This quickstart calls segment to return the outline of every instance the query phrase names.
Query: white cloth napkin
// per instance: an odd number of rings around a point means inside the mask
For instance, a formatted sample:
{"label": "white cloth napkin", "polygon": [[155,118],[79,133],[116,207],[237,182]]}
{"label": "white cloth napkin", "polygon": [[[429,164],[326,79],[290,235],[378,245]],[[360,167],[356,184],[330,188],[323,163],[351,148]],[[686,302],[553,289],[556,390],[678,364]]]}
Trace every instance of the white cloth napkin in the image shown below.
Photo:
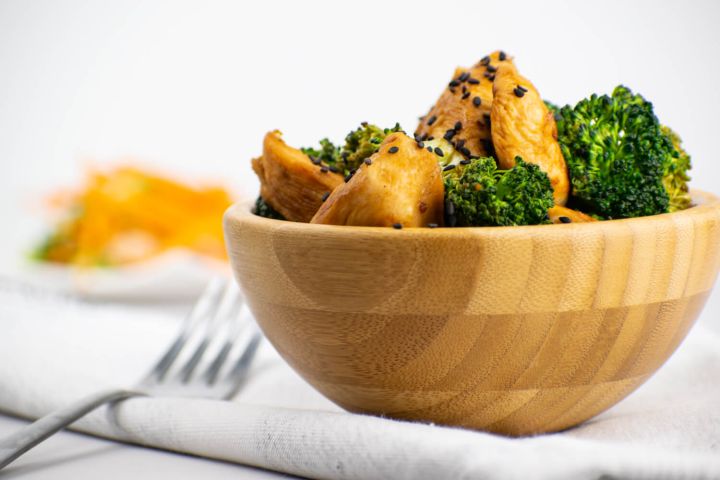
{"label": "white cloth napkin", "polygon": [[[163,398],[137,398],[97,411],[76,424],[75,429],[106,437],[314,478],[331,479],[422,479],[481,478],[485,479],[720,478],[720,336],[696,326],[670,361],[645,385],[614,408],[583,425],[563,433],[515,439],[485,433],[346,413],[318,394],[287,367],[267,343],[255,363],[250,381],[234,402]],[[89,305],[20,288],[8,279],[0,279],[0,410],[25,417],[36,417],[102,388],[132,385],[165,349],[180,324],[176,315],[161,314],[153,310],[117,305]]]}

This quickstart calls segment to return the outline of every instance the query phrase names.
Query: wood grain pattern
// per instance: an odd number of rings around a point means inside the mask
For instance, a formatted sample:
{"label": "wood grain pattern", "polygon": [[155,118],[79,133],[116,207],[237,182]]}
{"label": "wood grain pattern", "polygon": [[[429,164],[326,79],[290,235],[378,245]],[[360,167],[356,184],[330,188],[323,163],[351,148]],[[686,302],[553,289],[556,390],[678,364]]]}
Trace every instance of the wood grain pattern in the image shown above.
{"label": "wood grain pattern", "polygon": [[682,212],[634,219],[579,224],[453,229],[402,229],[313,225],[265,219],[249,214],[249,205],[237,204],[225,214],[226,239],[234,272],[263,331],[287,362],[323,394],[347,410],[519,435],[561,430],[577,424],[614,405],[650,377],[676,349],[699,314],[714,283],[720,264],[720,200],[711,194],[694,191],[695,206]]}

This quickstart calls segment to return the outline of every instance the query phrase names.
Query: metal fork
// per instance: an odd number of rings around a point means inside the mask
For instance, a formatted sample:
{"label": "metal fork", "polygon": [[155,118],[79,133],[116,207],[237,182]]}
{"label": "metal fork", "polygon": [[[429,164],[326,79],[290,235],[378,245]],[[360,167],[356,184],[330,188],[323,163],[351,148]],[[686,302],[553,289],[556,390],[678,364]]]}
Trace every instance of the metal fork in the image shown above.
{"label": "metal fork", "polygon": [[[243,301],[239,291],[233,282],[215,279],[208,286],[196,303],[183,325],[178,335],[157,363],[134,388],[105,391],[86,397],[73,404],[43,417],[0,441],[0,470],[27,451],[62,429],[104,404],[139,396],[180,396],[229,399],[237,393],[245,381],[248,371],[262,338],[259,329],[247,314],[243,315]],[[239,342],[242,336],[246,343]]]}

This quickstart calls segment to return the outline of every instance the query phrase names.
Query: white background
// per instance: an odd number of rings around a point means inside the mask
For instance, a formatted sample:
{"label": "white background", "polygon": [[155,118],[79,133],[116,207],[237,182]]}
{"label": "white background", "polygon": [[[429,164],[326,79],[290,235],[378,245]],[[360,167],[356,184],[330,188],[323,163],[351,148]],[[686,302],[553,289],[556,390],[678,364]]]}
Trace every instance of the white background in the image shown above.
{"label": "white background", "polygon": [[[652,100],[660,119],[680,133],[694,161],[692,186],[720,194],[717,142],[720,132],[717,112],[720,105],[720,2],[705,1],[501,2],[354,2],[126,1],[118,2],[0,0],[0,217],[3,222],[0,250],[0,270],[16,269],[23,252],[42,233],[43,221],[38,204],[46,191],[79,181],[86,163],[105,163],[131,158],[146,165],[187,178],[221,180],[242,196],[254,196],[258,188],[248,160],[259,153],[263,133],[280,128],[291,145],[308,145],[325,136],[338,140],[363,119],[385,126],[398,121],[410,131],[443,88],[456,65],[470,65],[492,50],[502,49],[514,56],[522,73],[534,82],[545,98],[561,104],[573,102],[593,92],[606,93],[622,82]],[[720,295],[714,293],[700,321],[720,325]]]}

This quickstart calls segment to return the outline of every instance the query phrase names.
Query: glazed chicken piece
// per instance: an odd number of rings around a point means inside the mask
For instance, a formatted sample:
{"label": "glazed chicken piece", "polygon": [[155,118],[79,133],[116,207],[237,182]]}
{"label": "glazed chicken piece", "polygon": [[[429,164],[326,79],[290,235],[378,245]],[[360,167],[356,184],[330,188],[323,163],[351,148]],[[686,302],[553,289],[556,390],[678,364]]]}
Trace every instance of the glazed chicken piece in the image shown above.
{"label": "glazed chicken piece", "polygon": [[557,127],[553,116],[530,81],[520,75],[514,65],[505,64],[498,67],[493,88],[493,102],[490,114],[492,129],[492,139],[499,167],[505,169],[513,168],[515,156],[519,156],[527,162],[536,164],[547,173],[554,190],[555,205],[562,205],[566,203],[570,187],[566,163],[557,140]]}
{"label": "glazed chicken piece", "polygon": [[282,139],[280,131],[274,131],[266,134],[263,144],[263,155],[252,160],[252,166],[261,183],[260,194],[265,201],[289,221],[308,222],[322,204],[324,196],[343,183],[343,176],[313,163],[309,157],[301,151],[286,144]]}
{"label": "glazed chicken piece", "polygon": [[556,205],[548,210],[548,215],[553,224],[568,223],[579,223],[596,222],[596,219],[582,212],[565,207]]}
{"label": "glazed chicken piece", "polygon": [[442,225],[444,189],[436,154],[430,152],[403,133],[397,132],[388,136],[380,146],[379,150],[366,161],[347,182],[334,190],[312,219],[311,223],[340,225],[398,227],[424,227],[430,224]]}
{"label": "glazed chicken piece", "polygon": [[474,156],[488,156],[493,154],[490,127],[490,114],[493,101],[493,82],[498,68],[505,64],[512,65],[512,59],[503,52],[496,51],[480,60],[476,65],[470,68],[457,68],[452,79],[428,114],[423,117],[414,133],[426,139],[430,137],[448,139],[465,157]]}

